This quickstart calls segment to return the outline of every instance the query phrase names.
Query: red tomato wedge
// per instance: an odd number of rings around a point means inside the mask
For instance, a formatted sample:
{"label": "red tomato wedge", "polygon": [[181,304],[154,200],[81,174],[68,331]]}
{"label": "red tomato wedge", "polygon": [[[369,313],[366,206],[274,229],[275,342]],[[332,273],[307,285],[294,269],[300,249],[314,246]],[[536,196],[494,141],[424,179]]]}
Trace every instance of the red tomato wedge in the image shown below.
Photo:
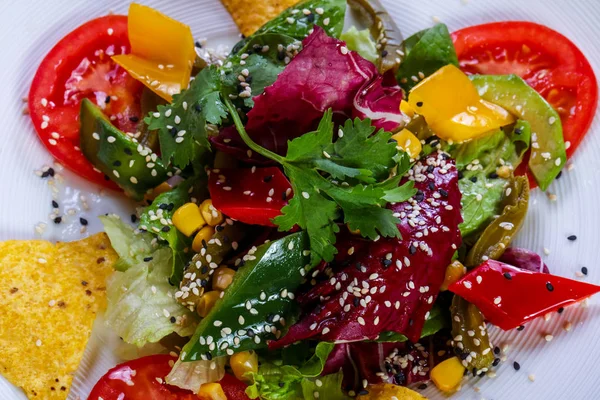
{"label": "red tomato wedge", "polygon": [[[176,358],[169,355],[152,355],[123,363],[109,370],[96,384],[89,395],[88,400],[137,400],[199,400],[203,398],[190,391],[165,384],[164,379],[172,369],[170,362],[175,362]],[[219,382],[228,400],[248,400],[245,391],[246,385],[231,375],[226,374],[224,378]]]}
{"label": "red tomato wedge", "polygon": [[[514,21],[507,21],[474,26],[462,29],[452,34],[461,69],[468,74],[517,74],[538,92],[557,110],[561,117],[564,139],[567,144],[567,157],[571,156],[582,140],[592,122],[598,102],[598,87],[596,78],[589,63],[583,54],[571,41],[561,34],[545,26],[530,22]],[[526,160],[522,165],[527,166]]]}
{"label": "red tomato wedge", "polygon": [[83,98],[88,98],[101,107],[105,113],[118,128],[126,132],[136,132],[139,122],[142,118],[140,102],[143,85],[134,79],[123,69],[111,60],[111,55],[128,53],[130,49],[127,30],[127,16],[109,15],[89,21],[67,35],[56,44],[43,60],[35,74],[29,94],[28,102],[31,118],[40,139],[54,157],[61,163],[77,174],[89,180],[113,188],[118,186],[105,178],[101,172],[95,170],[79,149],[79,115],[80,103]]}

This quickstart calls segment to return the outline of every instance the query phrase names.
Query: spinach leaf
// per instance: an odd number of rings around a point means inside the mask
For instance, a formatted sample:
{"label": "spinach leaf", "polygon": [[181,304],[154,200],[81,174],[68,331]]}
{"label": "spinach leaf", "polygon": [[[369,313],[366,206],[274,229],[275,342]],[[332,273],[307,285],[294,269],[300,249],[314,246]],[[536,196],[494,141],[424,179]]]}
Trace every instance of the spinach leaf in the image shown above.
{"label": "spinach leaf", "polygon": [[451,64],[458,66],[458,61],[455,49],[447,27],[443,24],[437,24],[434,27],[418,32],[405,40],[404,45],[406,55],[397,72],[396,76],[402,88],[408,92],[423,78],[419,76],[421,72],[425,77],[431,75],[440,68],[446,65]]}
{"label": "spinach leaf", "polygon": [[494,179],[490,179],[482,173],[478,173],[470,179],[464,178],[459,180],[459,188],[462,194],[461,206],[462,210],[463,222],[458,226],[464,239],[472,235],[478,233],[486,227],[502,210],[501,204],[507,180],[498,178]]}
{"label": "spinach leaf", "polygon": [[193,256],[193,252],[188,251],[191,245],[193,239],[185,236],[174,227],[171,220],[175,211],[193,197],[200,201],[208,197],[208,193],[206,189],[207,181],[206,175],[203,176],[190,178],[173,189],[158,196],[153,202],[151,206],[145,208],[140,217],[140,228],[150,232],[168,243],[173,253],[172,262],[172,270],[170,276],[170,282],[174,285],[178,285],[182,278],[184,269]]}
{"label": "spinach leaf", "polygon": [[224,292],[224,296],[218,300],[208,315],[202,320],[190,342],[185,346],[181,354],[183,361],[194,361],[207,358],[207,353],[211,357],[230,355],[236,352],[267,347],[267,341],[279,338],[294,321],[298,311],[294,296],[294,292],[301,283],[309,258],[305,251],[308,247],[308,240],[304,232],[300,232],[285,237],[281,239],[258,247],[255,252],[249,255],[245,265],[238,270],[232,283]]}

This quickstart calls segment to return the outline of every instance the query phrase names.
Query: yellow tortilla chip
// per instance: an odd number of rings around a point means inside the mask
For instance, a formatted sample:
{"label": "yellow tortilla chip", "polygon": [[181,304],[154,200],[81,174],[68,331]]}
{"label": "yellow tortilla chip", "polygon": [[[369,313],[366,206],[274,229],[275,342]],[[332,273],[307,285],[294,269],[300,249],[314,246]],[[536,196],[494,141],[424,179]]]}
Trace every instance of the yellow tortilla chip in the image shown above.
{"label": "yellow tortilla chip", "polygon": [[277,16],[286,9],[298,3],[300,0],[263,0],[259,1],[253,0],[222,0],[222,2],[230,13],[242,33],[247,37],[252,34],[267,22]]}
{"label": "yellow tortilla chip", "polygon": [[87,343],[97,312],[105,308],[105,282],[117,257],[105,233],[101,233],[77,242],[52,244],[45,241],[14,241],[0,242],[0,371],[9,381],[23,389],[29,399],[66,399],[69,391],[74,373],[78,367]]}

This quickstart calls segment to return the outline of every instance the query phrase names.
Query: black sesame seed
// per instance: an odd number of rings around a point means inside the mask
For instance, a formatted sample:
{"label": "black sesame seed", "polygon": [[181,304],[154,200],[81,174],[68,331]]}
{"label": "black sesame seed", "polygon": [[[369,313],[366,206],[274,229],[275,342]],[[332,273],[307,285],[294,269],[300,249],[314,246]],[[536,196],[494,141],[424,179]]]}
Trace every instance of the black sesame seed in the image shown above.
{"label": "black sesame seed", "polygon": [[443,197],[448,197],[448,192],[445,190],[440,188],[438,191]]}
{"label": "black sesame seed", "polygon": [[423,102],[417,102],[416,105],[418,107],[422,107],[423,106]]}
{"label": "black sesame seed", "polygon": [[311,13],[307,17],[307,21],[311,23],[313,23],[315,19],[315,15]]}
{"label": "black sesame seed", "polygon": [[247,78],[246,76],[246,83],[251,84],[253,79],[252,76],[248,76]]}
{"label": "black sesame seed", "polygon": [[130,118],[129,116],[129,120],[134,123],[140,122],[139,121],[139,117],[135,116],[131,116]]}
{"label": "black sesame seed", "polygon": [[210,352],[206,352],[205,355],[207,359],[208,360],[212,360],[212,354]]}
{"label": "black sesame seed", "polygon": [[588,273],[588,269],[587,267],[583,267],[582,266],[581,271],[584,275],[587,275]]}
{"label": "black sesame seed", "polygon": [[247,331],[247,336],[251,338],[253,338],[255,335],[255,331],[254,333],[253,329],[249,328]]}
{"label": "black sesame seed", "polygon": [[170,322],[173,323],[177,322],[176,321],[176,317],[172,316],[170,318]]}
{"label": "black sesame seed", "polygon": [[490,173],[488,176],[490,179],[496,179],[498,178],[498,174],[495,172]]}
{"label": "black sesame seed", "polygon": [[273,175],[269,175],[267,176],[266,176],[263,178],[263,182],[267,183],[271,181],[273,179]]}
{"label": "black sesame seed", "polygon": [[54,200],[52,200],[52,207],[55,208],[59,208],[59,204]]}
{"label": "black sesame seed", "polygon": [[427,389],[428,385],[427,387],[427,384],[422,384],[418,386],[419,391],[420,390],[424,390]]}
{"label": "black sesame seed", "polygon": [[562,175],[563,171],[562,170],[560,171],[559,172],[555,179],[560,179],[560,178]]}
{"label": "black sesame seed", "polygon": [[169,131],[170,135],[174,137],[177,135],[178,131],[176,127],[172,127]]}
{"label": "black sesame seed", "polygon": [[392,260],[384,259],[382,262],[384,268],[388,268],[392,263]]}
{"label": "black sesame seed", "polygon": [[429,182],[428,184],[428,188],[433,191],[434,189],[435,191],[435,183],[433,182]]}
{"label": "black sesame seed", "polygon": [[512,276],[509,272],[505,272],[503,275],[505,279],[510,280],[512,280]]}
{"label": "black sesame seed", "polygon": [[202,44],[198,41],[197,42],[196,40],[195,45],[197,48],[202,48]]}
{"label": "black sesame seed", "polygon": [[84,226],[88,225],[88,220],[82,217],[80,217],[80,224]]}
{"label": "black sesame seed", "polygon": [[519,371],[521,367],[519,363],[515,361],[513,364],[514,369],[517,371]]}
{"label": "black sesame seed", "polygon": [[144,260],[144,262],[149,262],[153,260],[153,257],[149,256],[151,257],[146,257],[142,260]]}
{"label": "black sesame seed", "polygon": [[571,235],[566,238],[570,241],[574,241],[577,240],[577,236],[575,235]]}
{"label": "black sesame seed", "polygon": [[104,179],[107,181],[111,180],[109,179],[111,178],[107,175],[104,175]]}
{"label": "black sesame seed", "polygon": [[137,221],[137,216],[135,214],[131,214],[131,222],[134,223]]}
{"label": "black sesame seed", "polygon": [[170,227],[168,226],[163,226],[161,230],[162,232],[166,232],[165,233],[170,231]]}
{"label": "black sesame seed", "polygon": [[458,171],[458,179],[462,179],[464,177],[464,173],[462,171]]}
{"label": "black sesame seed", "polygon": [[111,99],[111,97],[110,96],[106,96],[105,99],[105,103],[108,104],[110,103]]}
{"label": "black sesame seed", "polygon": [[286,55],[284,51],[279,51],[277,55],[277,59],[280,61],[283,61],[285,59]]}
{"label": "black sesame seed", "polygon": [[202,106],[200,104],[196,103],[194,106],[195,111],[197,112],[201,112],[202,110]]}
{"label": "black sesame seed", "polygon": [[175,203],[170,203],[167,208],[167,211],[171,211],[173,210],[175,205],[173,204]]}
{"label": "black sesame seed", "polygon": [[286,191],[283,191],[282,194],[281,198],[285,201],[287,199],[287,195]]}
{"label": "black sesame seed", "polygon": [[553,285],[549,282],[547,282],[546,285],[547,290],[551,292],[555,289],[554,288]]}
{"label": "black sesame seed", "polygon": [[416,253],[417,249],[414,245],[411,244],[409,247],[409,252],[412,256],[413,255]]}
{"label": "black sesame seed", "polygon": [[117,160],[113,162],[113,166],[114,166],[118,167],[122,165],[121,161]]}
{"label": "black sesame seed", "polygon": [[483,371],[479,373],[478,376],[479,378],[483,378],[481,377],[485,376],[486,373]]}
{"label": "black sesame seed", "polygon": [[222,232],[224,229],[225,228],[221,225],[217,225],[215,228],[216,232]]}
{"label": "black sesame seed", "polygon": [[208,246],[207,245],[206,239],[205,241],[203,238],[202,243],[202,247],[205,249],[207,249]]}
{"label": "black sesame seed", "polygon": [[274,318],[274,314],[270,313],[266,316],[266,321],[271,324],[272,323],[273,323]]}
{"label": "black sesame seed", "polygon": [[556,311],[560,314],[562,314],[564,311],[564,307],[561,307]]}
{"label": "black sesame seed", "polygon": [[500,354],[500,348],[497,346],[495,346],[493,351],[495,352],[493,353],[497,355]]}
{"label": "black sesame seed", "polygon": [[518,135],[522,134],[522,129],[518,128],[517,128],[515,130],[514,128],[514,133]]}
{"label": "black sesame seed", "polygon": [[477,368],[473,367],[471,373],[472,371],[472,376],[475,377],[477,376]]}
{"label": "black sesame seed", "polygon": [[207,274],[208,272],[208,266],[202,266],[200,270],[201,274]]}
{"label": "black sesame seed", "polygon": [[525,325],[521,325],[515,329],[518,331],[523,331],[525,327],[523,326]]}
{"label": "black sesame seed", "polygon": [[353,302],[354,306],[357,307],[359,306],[359,299],[356,297],[354,297]]}
{"label": "black sesame seed", "polygon": [[423,201],[424,197],[424,193],[421,191],[419,189],[415,195],[415,200],[420,202]]}
{"label": "black sesame seed", "polygon": [[492,366],[496,367],[500,362],[500,359],[499,358],[495,358],[492,364]]}
{"label": "black sesame seed", "polygon": [[381,57],[384,58],[388,55],[388,51],[387,50],[383,50],[381,53]]}
{"label": "black sesame seed", "polygon": [[402,385],[404,384],[406,379],[405,374],[401,371],[394,375],[394,379],[395,381],[398,385]]}
{"label": "black sesame seed", "polygon": [[124,152],[128,155],[132,155],[133,154],[131,149],[127,148],[124,148]]}
{"label": "black sesame seed", "polygon": [[56,224],[60,224],[62,221],[62,217],[60,216],[58,216],[54,218],[53,221]]}
{"label": "black sesame seed", "polygon": [[246,34],[245,36],[242,32],[242,34],[240,34],[240,36],[243,40],[244,39],[246,38]]}
{"label": "black sesame seed", "polygon": [[208,286],[208,280],[204,279],[203,278],[200,282],[200,286],[204,288]]}
{"label": "black sesame seed", "polygon": [[471,182],[476,183],[478,179],[476,176],[474,176],[470,178]]}
{"label": "black sesame seed", "polygon": [[367,395],[369,392],[365,389],[363,389],[359,391],[358,394],[361,395]]}
{"label": "black sesame seed", "polygon": [[163,210],[167,210],[168,208],[168,204],[164,203],[162,203],[158,205],[158,208]]}
{"label": "black sesame seed", "polygon": [[283,382],[279,382],[278,385],[281,389],[282,388],[285,386],[285,383]]}

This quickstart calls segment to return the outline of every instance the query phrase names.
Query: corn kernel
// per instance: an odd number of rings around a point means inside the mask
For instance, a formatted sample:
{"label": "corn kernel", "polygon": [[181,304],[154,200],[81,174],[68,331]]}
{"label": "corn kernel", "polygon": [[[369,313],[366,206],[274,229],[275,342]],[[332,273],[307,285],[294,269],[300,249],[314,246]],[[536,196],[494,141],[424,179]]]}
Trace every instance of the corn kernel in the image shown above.
{"label": "corn kernel", "polygon": [[401,100],[400,107],[400,111],[404,114],[411,118],[413,118],[415,114],[415,110],[410,105],[407,101],[403,100]]}
{"label": "corn kernel", "polygon": [[196,253],[200,252],[206,242],[207,243],[213,236],[216,230],[211,226],[204,226],[196,235],[192,243],[192,248]]}
{"label": "corn kernel", "polygon": [[175,211],[172,219],[175,226],[178,230],[186,236],[190,236],[199,229],[206,224],[205,219],[203,218],[197,205],[193,203],[186,203]]}
{"label": "corn kernel", "polygon": [[226,396],[220,383],[206,383],[202,384],[199,390],[198,395],[201,400],[228,400]]}
{"label": "corn kernel", "polygon": [[239,380],[248,382],[248,379],[243,376],[248,372],[257,373],[258,369],[258,359],[257,354],[253,351],[244,351],[239,353],[234,354],[230,359],[230,365],[234,374]]}
{"label": "corn kernel", "polygon": [[212,282],[212,286],[214,290],[219,290],[224,291],[232,282],[235,274],[234,270],[225,266],[219,266],[214,272]]}
{"label": "corn kernel", "polygon": [[221,224],[223,221],[223,214],[212,205],[212,199],[208,199],[203,201],[199,208],[201,213],[207,224],[214,226]]}
{"label": "corn kernel", "polygon": [[408,153],[411,158],[416,158],[420,153],[422,149],[421,141],[416,137],[413,133],[407,129],[404,129],[398,133],[394,134],[391,138],[398,142],[398,147],[404,149]]}
{"label": "corn kernel", "polygon": [[446,270],[445,277],[440,289],[442,291],[446,291],[450,285],[454,283],[463,277],[467,272],[466,268],[460,261],[456,260],[449,265]]}
{"label": "corn kernel", "polygon": [[197,313],[203,318],[207,316],[217,301],[220,297],[221,292],[214,290],[215,291],[210,291],[203,294],[199,301],[197,305]]}
{"label": "corn kernel", "polygon": [[505,165],[504,166],[498,167],[496,171],[497,175],[502,178],[506,179],[510,178],[512,172],[511,168]]}
{"label": "corn kernel", "polygon": [[433,381],[437,388],[445,392],[454,392],[460,384],[464,375],[465,369],[458,357],[452,357],[436,365],[431,371],[431,380]]}

